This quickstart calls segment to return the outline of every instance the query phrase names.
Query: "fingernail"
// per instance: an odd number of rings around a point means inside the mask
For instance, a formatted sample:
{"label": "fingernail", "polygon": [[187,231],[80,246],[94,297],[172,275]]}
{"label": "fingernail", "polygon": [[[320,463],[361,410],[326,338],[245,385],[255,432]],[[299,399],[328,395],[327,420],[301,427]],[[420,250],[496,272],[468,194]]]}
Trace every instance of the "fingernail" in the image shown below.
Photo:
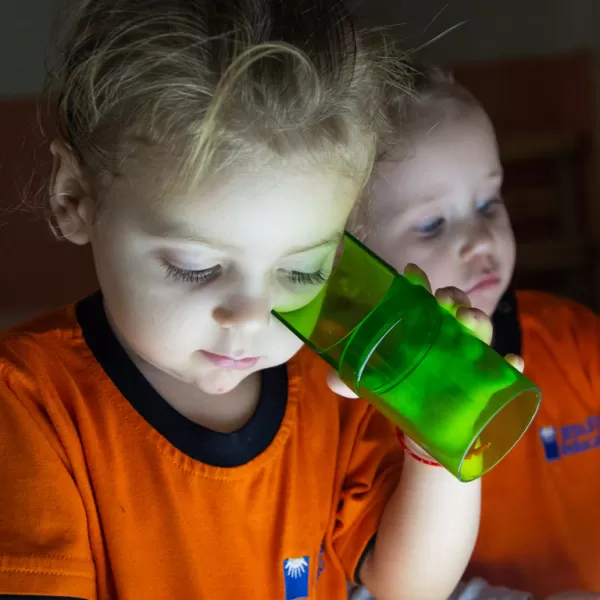
{"label": "fingernail", "polygon": [[524,361],[522,357],[518,355],[512,353],[507,355],[507,358],[514,362],[514,363],[520,367],[524,367]]}
{"label": "fingernail", "polygon": [[470,323],[476,323],[478,319],[477,318],[477,314],[468,308],[470,307],[462,306],[457,306],[456,309],[456,314],[459,319],[464,322],[466,321]]}

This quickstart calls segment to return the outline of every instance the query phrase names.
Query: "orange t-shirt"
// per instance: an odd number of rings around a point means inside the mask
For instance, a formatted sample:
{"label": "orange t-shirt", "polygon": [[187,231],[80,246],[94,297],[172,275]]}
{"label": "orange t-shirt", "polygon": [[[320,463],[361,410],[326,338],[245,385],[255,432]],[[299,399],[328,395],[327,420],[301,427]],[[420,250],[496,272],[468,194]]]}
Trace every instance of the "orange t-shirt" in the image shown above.
{"label": "orange t-shirt", "polygon": [[331,600],[346,598],[346,579],[353,579],[366,548],[376,532],[382,511],[398,481],[402,456],[391,425],[364,401],[339,398],[326,385],[326,365],[306,349],[284,366],[264,371],[261,396],[255,414],[243,428],[231,434],[215,433],[187,420],[166,403],[137,371],[109,329],[99,294],[0,335],[0,595],[37,595],[107,600],[174,599],[294,600],[304,598]]}
{"label": "orange t-shirt", "polygon": [[600,591],[600,321],[596,315],[572,302],[541,293],[519,292],[516,299],[509,293],[496,313],[497,349],[502,353],[522,351],[526,366],[525,373],[541,388],[543,396],[540,409],[531,427],[513,451],[483,479],[482,519],[479,538],[469,571],[470,576],[481,576],[494,584],[532,592],[541,599],[554,592],[570,590]]}

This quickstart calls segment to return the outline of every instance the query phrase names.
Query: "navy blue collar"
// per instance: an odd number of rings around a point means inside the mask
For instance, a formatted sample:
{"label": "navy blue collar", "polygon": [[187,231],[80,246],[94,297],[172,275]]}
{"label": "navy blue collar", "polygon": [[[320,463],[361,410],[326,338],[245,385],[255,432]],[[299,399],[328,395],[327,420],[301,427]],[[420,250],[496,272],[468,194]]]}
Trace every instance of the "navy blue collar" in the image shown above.
{"label": "navy blue collar", "polygon": [[262,384],[261,393],[255,413],[240,430],[230,433],[215,432],[192,422],[179,413],[154,389],[137,368],[120,344],[112,331],[105,313],[102,294],[99,292],[77,303],[76,314],[86,343],[105,372],[124,397],[145,420],[174,446],[195,460],[218,467],[233,467],[245,464],[263,452],[270,445],[277,433],[285,415],[288,395],[287,369],[285,365],[262,371]]}

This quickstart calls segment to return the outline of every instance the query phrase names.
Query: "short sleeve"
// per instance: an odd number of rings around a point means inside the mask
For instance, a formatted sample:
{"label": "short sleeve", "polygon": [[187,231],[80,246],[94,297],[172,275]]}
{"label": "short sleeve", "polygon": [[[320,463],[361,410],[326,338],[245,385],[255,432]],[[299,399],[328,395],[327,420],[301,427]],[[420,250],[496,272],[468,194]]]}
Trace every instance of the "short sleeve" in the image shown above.
{"label": "short sleeve", "polygon": [[[356,434],[345,472],[333,540],[334,549],[341,562],[349,581],[355,583],[358,569],[375,536],[384,510],[400,479],[403,454],[397,440],[395,427],[384,417],[372,407],[368,406],[356,430]],[[352,402],[363,403],[361,399]]]}
{"label": "short sleeve", "polygon": [[8,375],[0,363],[0,595],[19,595],[68,597],[92,600],[96,598],[95,572],[91,555],[84,504],[69,466],[66,454],[41,404],[34,399],[35,393],[19,374]]}

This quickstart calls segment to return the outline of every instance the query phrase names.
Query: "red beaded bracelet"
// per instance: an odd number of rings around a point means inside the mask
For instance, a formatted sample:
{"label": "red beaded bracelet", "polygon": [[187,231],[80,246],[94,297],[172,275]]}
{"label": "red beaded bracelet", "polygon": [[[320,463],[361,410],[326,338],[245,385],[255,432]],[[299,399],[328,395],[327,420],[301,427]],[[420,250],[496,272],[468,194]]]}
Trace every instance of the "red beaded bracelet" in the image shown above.
{"label": "red beaded bracelet", "polygon": [[443,466],[438,462],[424,458],[416,453],[406,444],[405,437],[404,433],[398,429],[397,432],[397,436],[400,443],[405,452],[412,458],[417,461],[421,463],[430,466],[439,467]]}

